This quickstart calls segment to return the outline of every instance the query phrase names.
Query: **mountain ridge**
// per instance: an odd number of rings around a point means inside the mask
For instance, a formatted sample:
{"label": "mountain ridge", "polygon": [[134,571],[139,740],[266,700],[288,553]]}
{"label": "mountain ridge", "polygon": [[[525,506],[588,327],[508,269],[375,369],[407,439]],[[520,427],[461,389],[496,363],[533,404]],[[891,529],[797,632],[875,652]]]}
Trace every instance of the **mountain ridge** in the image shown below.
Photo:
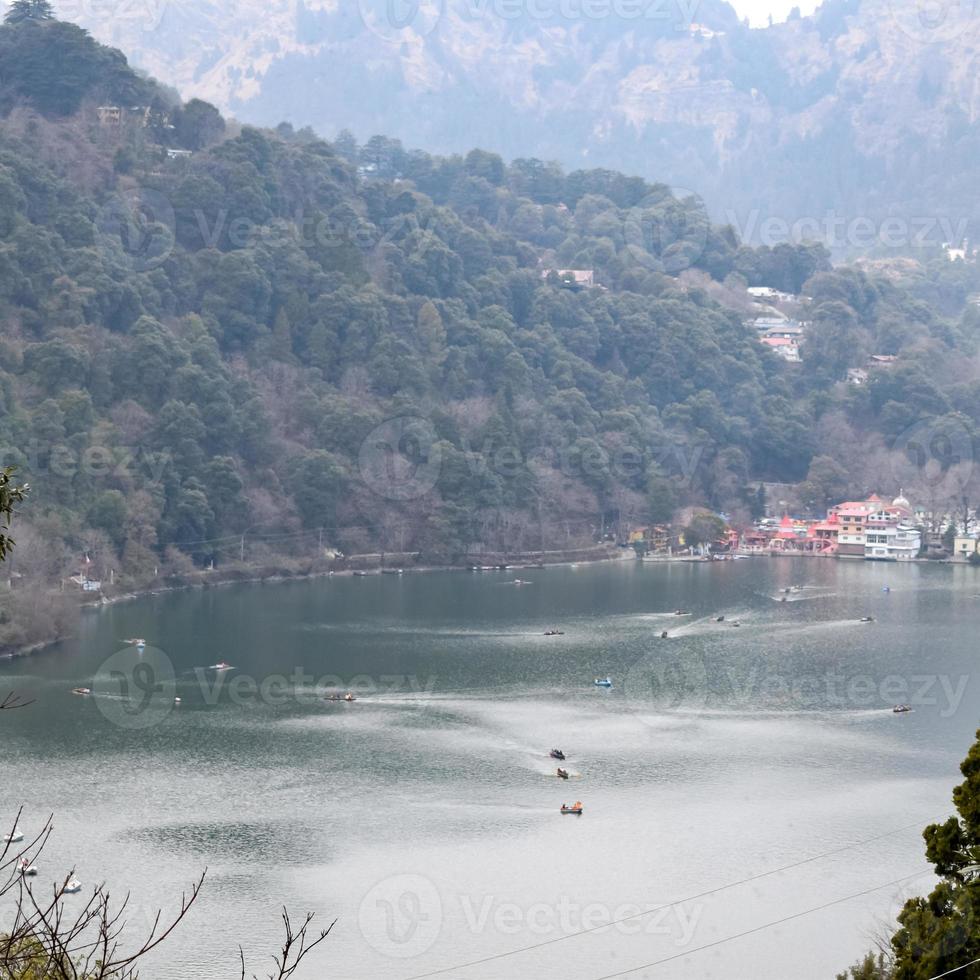
{"label": "mountain ridge", "polygon": [[[980,114],[980,22],[956,11],[935,25],[906,12],[898,0],[829,0],[811,17],[795,17],[766,29],[748,29],[726,3],[698,3],[693,25],[689,5],[663,5],[664,19],[561,17],[559,7],[453,0],[424,3],[401,31],[387,24],[384,6],[371,0],[344,6],[329,0],[277,0],[261,7],[249,0],[218,6],[140,0],[130,16],[112,18],[99,7],[86,7],[77,19],[98,38],[126,49],[135,63],[188,95],[199,96],[246,121],[271,127],[283,120],[329,134],[348,128],[362,138],[378,131],[436,153],[464,152],[476,144],[508,157],[535,156],[573,167],[611,165],[700,194],[714,218],[749,226],[751,217],[818,218],[828,211],[848,219],[929,216],[977,219],[968,167],[980,147],[974,124]],[[857,251],[846,241],[826,243],[840,252]]]}

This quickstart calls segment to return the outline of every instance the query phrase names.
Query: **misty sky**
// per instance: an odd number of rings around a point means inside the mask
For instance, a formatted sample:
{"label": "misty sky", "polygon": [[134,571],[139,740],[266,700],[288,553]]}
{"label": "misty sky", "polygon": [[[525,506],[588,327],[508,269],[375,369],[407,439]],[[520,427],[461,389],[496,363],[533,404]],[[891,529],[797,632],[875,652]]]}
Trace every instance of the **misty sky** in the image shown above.
{"label": "misty sky", "polygon": [[741,17],[748,17],[753,26],[764,26],[768,21],[768,15],[772,15],[774,21],[783,21],[794,6],[799,6],[804,15],[812,13],[819,4],[819,0],[728,0]]}

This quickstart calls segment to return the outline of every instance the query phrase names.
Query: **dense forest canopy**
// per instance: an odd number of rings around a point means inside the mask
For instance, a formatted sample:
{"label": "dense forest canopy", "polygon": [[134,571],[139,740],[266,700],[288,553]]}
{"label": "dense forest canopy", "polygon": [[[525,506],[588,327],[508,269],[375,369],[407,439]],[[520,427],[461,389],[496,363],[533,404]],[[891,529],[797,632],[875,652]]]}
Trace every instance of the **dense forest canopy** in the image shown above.
{"label": "dense forest canopy", "polygon": [[[135,580],[166,564],[227,562],[261,547],[286,553],[321,546],[459,556],[475,546],[506,549],[561,547],[634,522],[669,519],[676,508],[697,504],[747,520],[758,505],[757,481],[805,482],[815,509],[833,492],[894,483],[884,461],[904,432],[921,420],[964,433],[971,448],[980,416],[976,387],[976,268],[944,258],[832,268],[821,245],[746,248],[731,228],[712,226],[696,198],[677,199],[667,187],[606,170],[568,172],[539,159],[504,160],[484,151],[440,159],[379,136],[360,146],[346,133],[330,144],[308,130],[241,128],[198,99],[184,104],[70,23],[29,19],[0,29],[0,446],[33,487],[25,534],[46,545],[24,560],[25,572],[61,576],[83,553]],[[786,364],[762,345],[746,319],[749,285],[767,285],[797,295],[808,328],[803,365]],[[842,383],[872,352],[899,358],[862,388]]]}

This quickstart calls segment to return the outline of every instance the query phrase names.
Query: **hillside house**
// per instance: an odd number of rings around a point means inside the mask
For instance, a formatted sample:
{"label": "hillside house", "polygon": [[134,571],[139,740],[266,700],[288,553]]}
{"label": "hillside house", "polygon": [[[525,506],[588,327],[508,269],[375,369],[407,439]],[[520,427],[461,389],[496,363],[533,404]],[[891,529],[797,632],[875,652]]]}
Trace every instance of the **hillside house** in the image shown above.
{"label": "hillside house", "polygon": [[568,287],[577,289],[592,288],[596,286],[595,271],[591,269],[585,270],[563,269],[549,269],[541,271],[541,278],[546,279],[554,272]]}

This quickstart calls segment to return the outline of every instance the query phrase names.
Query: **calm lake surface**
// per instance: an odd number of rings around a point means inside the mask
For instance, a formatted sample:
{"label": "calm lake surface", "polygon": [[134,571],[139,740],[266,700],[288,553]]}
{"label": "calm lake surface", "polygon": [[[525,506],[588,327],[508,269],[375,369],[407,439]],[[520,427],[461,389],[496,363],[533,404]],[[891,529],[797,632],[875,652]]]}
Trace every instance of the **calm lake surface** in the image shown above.
{"label": "calm lake surface", "polygon": [[[265,973],[278,940],[280,906],[339,923],[297,976],[383,980],[436,974],[456,980],[527,977],[592,980],[670,958],[631,977],[830,979],[864,951],[905,897],[931,887],[919,831],[951,811],[950,794],[980,718],[977,677],[980,576],[974,569],[762,558],[708,565],[618,563],[498,572],[344,578],[166,594],[90,612],[77,639],[34,658],[0,664],[0,686],[38,699],[36,705],[0,716],[0,760],[6,821],[23,801],[28,834],[54,812],[56,832],[41,862],[41,880],[53,880],[74,865],[86,886],[104,879],[118,896],[132,890],[134,940],[158,906],[170,911],[205,866],[208,882],[192,913],[143,973],[148,978],[209,980],[237,976],[237,943],[244,945],[251,972]],[[632,913],[692,898],[676,907],[577,936],[571,934]],[[719,945],[718,940],[863,892],[868,893]],[[355,690],[354,705],[312,699],[314,680],[332,693]],[[547,751],[564,748],[573,779],[561,783]],[[744,879],[832,851],[817,860],[751,882]],[[464,964],[531,945],[539,948],[463,968]],[[584,816],[561,816],[559,805],[583,801]],[[143,666],[125,638],[146,637]],[[237,668],[222,675],[200,669],[224,660]],[[598,691],[592,679],[609,675],[615,687]],[[92,698],[72,696],[76,684],[97,690]],[[914,704],[910,715],[892,714],[901,701]],[[782,602],[781,588],[804,584]]]}

